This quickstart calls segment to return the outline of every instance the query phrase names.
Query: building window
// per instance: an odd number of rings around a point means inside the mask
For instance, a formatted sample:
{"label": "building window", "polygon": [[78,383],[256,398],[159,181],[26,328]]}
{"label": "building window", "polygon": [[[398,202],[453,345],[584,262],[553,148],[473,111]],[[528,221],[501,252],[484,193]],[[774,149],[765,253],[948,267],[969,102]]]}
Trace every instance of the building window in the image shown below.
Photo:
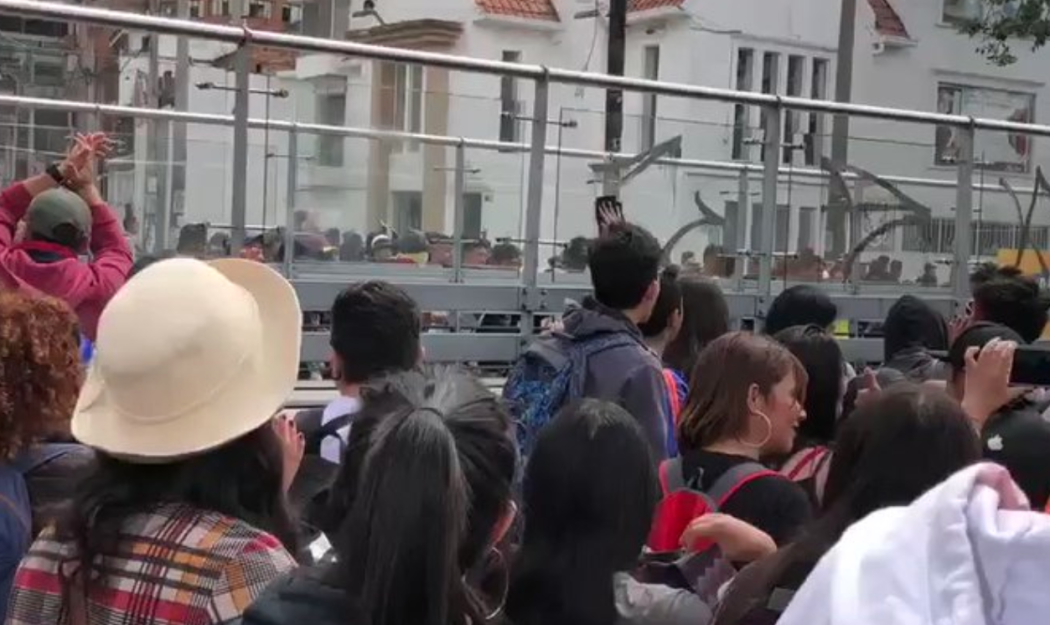
{"label": "building window", "polygon": [[[317,115],[318,123],[331,126],[343,126],[345,122],[347,101],[345,92],[319,94],[317,101]],[[336,167],[342,167],[344,160],[344,137],[338,135],[322,134],[318,136],[318,163],[323,166]]]}
{"label": "building window", "polygon": [[[746,152],[746,141],[749,135],[750,115],[750,108],[742,104],[735,104],[734,109],[734,119],[732,145],[732,159],[737,160],[743,159]],[[735,89],[739,91],[750,91],[752,87],[754,56],[754,51],[749,48],[739,48],[737,54]]]}
{"label": "building window", "polygon": [[200,18],[202,15],[202,0],[189,0],[189,14],[191,18]]}
{"label": "building window", "polygon": [[272,17],[272,3],[268,0],[250,0],[248,7],[248,17],[253,18],[261,18],[268,19]]}
{"label": "building window", "polygon": [[[938,87],[937,96],[937,111],[943,113],[1024,123],[1034,122],[1035,94],[962,85],[941,83]],[[1023,173],[1029,171],[1033,138],[1028,135],[977,130],[974,137],[975,166],[991,171]],[[959,160],[958,128],[941,126],[935,129],[935,146],[934,161],[935,165],[952,166]]]}
{"label": "building window", "polygon": [[1015,17],[1022,0],[1007,0],[1001,3],[997,2],[994,8],[984,0],[942,0],[942,19],[945,23],[954,24],[960,24],[971,21],[983,19],[987,11],[993,11],[997,14],[1001,12],[1004,17]]}
{"label": "building window", "polygon": [[[783,162],[789,164],[794,162],[793,156],[795,149],[796,135],[799,131],[801,125],[800,121],[802,113],[794,110],[786,110],[784,114],[783,155]],[[803,77],[806,58],[798,55],[790,55],[788,59],[786,92],[788,96],[801,97],[803,89]]]}
{"label": "building window", "polygon": [[765,52],[763,55],[763,65],[761,83],[761,92],[765,94],[772,94],[778,92],[779,84],[779,54],[774,52]]}
{"label": "building window", "polygon": [[[657,95],[653,93],[642,93],[643,100],[640,138],[641,140],[640,151],[650,150],[655,145],[657,116]],[[650,80],[659,80],[660,49],[658,45],[651,45],[644,48],[643,65],[643,77]]]}
{"label": "building window", "polygon": [[464,202],[463,205],[464,213],[462,238],[477,240],[482,238],[482,214],[483,196],[479,193],[465,193],[463,197]]}
{"label": "building window", "polygon": [[814,207],[801,207],[799,215],[799,226],[797,250],[800,252],[804,250],[815,250],[814,238],[813,236],[815,228],[816,210]]}
{"label": "building window", "polygon": [[422,231],[422,193],[417,191],[397,191],[393,193],[394,213],[394,227],[397,232],[403,233],[413,230]]}
{"label": "building window", "polygon": [[[520,122],[519,117],[521,110],[518,91],[518,80],[512,76],[500,76],[500,108],[499,141],[515,143],[519,141]],[[521,59],[521,52],[505,50],[502,54],[501,60],[510,63],[519,63]]]}
{"label": "building window", "polygon": [[282,22],[290,25],[302,23],[303,7],[301,4],[289,3],[282,6]]}
{"label": "building window", "polygon": [[[423,129],[423,79],[424,74],[422,65],[414,65],[398,64],[395,69],[395,96],[394,125],[395,129],[410,133],[421,133]],[[404,143],[404,147],[409,151],[418,151],[420,143],[413,141]]]}
{"label": "building window", "polygon": [[[810,112],[809,117],[808,131],[804,139],[805,147],[805,165],[816,165],[823,153],[822,148],[825,134],[824,115],[816,112]],[[812,69],[810,89],[810,98],[816,100],[822,100],[827,98],[828,88],[828,72],[829,62],[825,59],[814,58],[812,62]]]}
{"label": "building window", "polygon": [[774,249],[777,253],[786,254],[790,248],[790,207],[786,206],[778,206],[776,214],[776,223]]}
{"label": "building window", "polygon": [[211,12],[212,16],[223,17],[228,17],[231,15],[230,10],[230,0],[212,0],[211,7]]}

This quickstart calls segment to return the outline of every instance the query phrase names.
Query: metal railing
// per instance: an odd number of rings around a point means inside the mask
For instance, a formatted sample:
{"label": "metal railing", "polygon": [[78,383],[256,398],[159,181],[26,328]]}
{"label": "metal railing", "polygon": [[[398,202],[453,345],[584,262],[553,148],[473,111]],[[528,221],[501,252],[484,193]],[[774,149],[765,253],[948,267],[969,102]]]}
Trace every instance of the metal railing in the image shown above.
{"label": "metal railing", "polygon": [[[662,159],[658,162],[694,169],[762,175],[761,195],[758,297],[767,299],[771,292],[779,182],[782,175],[816,178],[827,176],[821,170],[781,166],[783,116],[785,111],[804,111],[952,127],[956,128],[956,176],[954,181],[901,177],[883,177],[888,181],[955,189],[955,238],[952,262],[956,268],[966,267],[970,254],[974,188],[998,189],[991,185],[974,185],[974,131],[983,130],[1050,137],[1050,126],[1045,125],[738,91],[496,61],[271,32],[81,6],[31,0],[0,0],[0,12],[27,18],[43,18],[226,42],[237,45],[234,61],[236,99],[233,115],[216,115],[9,96],[0,96],[3,104],[233,127],[231,241],[235,247],[243,241],[247,226],[248,128],[268,128],[289,133],[289,161],[294,161],[296,135],[303,132],[382,140],[409,140],[457,149],[457,184],[462,185],[462,158],[464,148],[499,151],[520,151],[529,155],[525,216],[521,306],[524,335],[531,331],[538,286],[545,156],[551,154],[591,158],[625,158],[629,155],[546,146],[550,84],[559,83],[644,92],[667,96],[749,105],[761,108],[763,164],[735,163],[682,159]],[[476,139],[248,118],[248,101],[250,71],[250,48],[260,46],[441,67],[455,70],[516,77],[534,82],[534,105],[531,117],[531,136],[528,143],[507,143]],[[966,271],[955,271],[954,295],[961,299],[969,291]],[[462,225],[462,199],[456,203],[455,225]],[[287,228],[287,249],[291,249],[291,228]]]}

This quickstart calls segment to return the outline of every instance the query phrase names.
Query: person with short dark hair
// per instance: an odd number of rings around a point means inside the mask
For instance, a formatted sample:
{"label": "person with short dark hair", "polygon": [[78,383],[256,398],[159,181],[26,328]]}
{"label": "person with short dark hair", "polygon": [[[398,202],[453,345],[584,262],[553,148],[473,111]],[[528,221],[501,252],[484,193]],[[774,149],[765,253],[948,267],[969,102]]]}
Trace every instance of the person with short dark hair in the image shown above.
{"label": "person with short dark hair", "polygon": [[[400,288],[382,281],[370,281],[349,286],[336,297],[331,310],[331,368],[340,396],[327,405],[321,420],[322,425],[339,417],[355,413],[360,409],[359,393],[362,385],[385,375],[412,370],[421,362],[421,316],[416,303]],[[321,455],[331,462],[338,462],[342,445],[335,436],[321,443]],[[345,441],[345,430],[341,435]]]}
{"label": "person with short dark hair", "polygon": [[[1027,496],[1034,509],[1044,509],[1050,497],[1050,424],[1041,416],[1046,402],[1038,402],[1026,394],[1006,403],[984,420],[981,430],[982,451],[984,458],[1005,466]],[[983,350],[994,342],[1006,341],[1021,344],[1025,342],[1021,335],[1007,326],[978,321],[959,335],[952,344],[948,354],[951,371],[951,379],[948,386],[950,393],[961,403],[966,393],[966,354],[971,348]]]}
{"label": "person with short dark hair", "polygon": [[656,456],[662,458],[666,456],[666,439],[665,388],[661,363],[646,344],[639,326],[650,318],[660,292],[659,272],[662,250],[655,237],[642,227],[631,224],[622,224],[612,228],[593,242],[589,249],[588,262],[595,295],[585,299],[582,306],[570,312],[564,319],[565,332],[577,341],[593,340],[613,333],[625,337],[624,345],[600,352],[588,359],[582,396],[617,402],[629,411],[642,426]]}
{"label": "person with short dark hair", "polygon": [[[104,307],[126,280],[133,261],[132,250],[124,234],[120,220],[103,199],[96,185],[95,161],[106,154],[109,144],[105,134],[97,133],[90,135],[79,135],[63,160],[50,166],[47,171],[12,185],[0,195],[0,287],[26,289],[61,299],[77,313],[82,333],[91,340],[95,339],[98,321]],[[19,243],[14,242],[17,224],[25,219],[27,239]],[[93,259],[85,264],[78,257],[90,250]]]}
{"label": "person with short dark hair", "polygon": [[785,329],[795,326],[815,325],[829,330],[838,315],[837,307],[826,292],[818,287],[803,284],[790,287],[777,295],[767,312],[764,329],[765,334],[773,335]]}
{"label": "person with short dark hair", "polygon": [[891,307],[883,324],[884,340],[884,367],[898,370],[914,382],[923,382],[929,380],[947,380],[948,372],[943,362],[933,357],[929,352],[943,352],[949,348],[949,336],[947,323],[943,316],[925,301],[912,295],[903,295]]}
{"label": "person with short dark hair", "polygon": [[1001,324],[1017,332],[1027,344],[1033,342],[1041,337],[1048,321],[1048,309],[1050,309],[1050,296],[1035,279],[1021,274],[1020,270],[1013,267],[998,268],[992,275],[980,275],[973,293],[974,306],[973,311],[973,321]]}

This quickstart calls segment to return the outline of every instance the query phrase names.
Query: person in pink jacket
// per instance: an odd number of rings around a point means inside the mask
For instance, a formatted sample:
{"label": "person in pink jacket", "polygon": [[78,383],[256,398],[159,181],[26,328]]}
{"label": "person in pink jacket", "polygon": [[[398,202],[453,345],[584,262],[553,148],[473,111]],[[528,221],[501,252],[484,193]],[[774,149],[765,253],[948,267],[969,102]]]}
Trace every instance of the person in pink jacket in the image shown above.
{"label": "person in pink jacket", "polygon": [[[65,159],[48,167],[46,172],[15,183],[0,193],[0,287],[23,289],[50,295],[66,302],[77,314],[81,332],[90,340],[94,340],[99,317],[107,302],[126,281],[133,262],[132,254],[119,219],[102,198],[95,183],[95,161],[107,153],[110,143],[103,133],[77,136]],[[16,230],[24,219],[25,240],[16,241]],[[89,251],[92,259],[83,263],[78,256]]]}

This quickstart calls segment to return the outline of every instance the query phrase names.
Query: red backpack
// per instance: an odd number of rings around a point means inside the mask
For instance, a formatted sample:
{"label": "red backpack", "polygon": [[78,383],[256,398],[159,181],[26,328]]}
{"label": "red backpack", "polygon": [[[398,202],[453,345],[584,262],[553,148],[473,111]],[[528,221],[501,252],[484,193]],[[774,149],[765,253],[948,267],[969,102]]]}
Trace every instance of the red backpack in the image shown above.
{"label": "red backpack", "polygon": [[[659,468],[659,477],[663,494],[663,498],[657,507],[647,545],[653,552],[668,552],[681,550],[681,536],[693,520],[709,513],[718,512],[739,489],[755,479],[780,475],[756,462],[747,462],[734,466],[721,475],[706,492],[699,490],[702,471],[687,479],[681,457],[662,462]],[[713,544],[701,542],[690,547],[692,551],[705,551]]]}

